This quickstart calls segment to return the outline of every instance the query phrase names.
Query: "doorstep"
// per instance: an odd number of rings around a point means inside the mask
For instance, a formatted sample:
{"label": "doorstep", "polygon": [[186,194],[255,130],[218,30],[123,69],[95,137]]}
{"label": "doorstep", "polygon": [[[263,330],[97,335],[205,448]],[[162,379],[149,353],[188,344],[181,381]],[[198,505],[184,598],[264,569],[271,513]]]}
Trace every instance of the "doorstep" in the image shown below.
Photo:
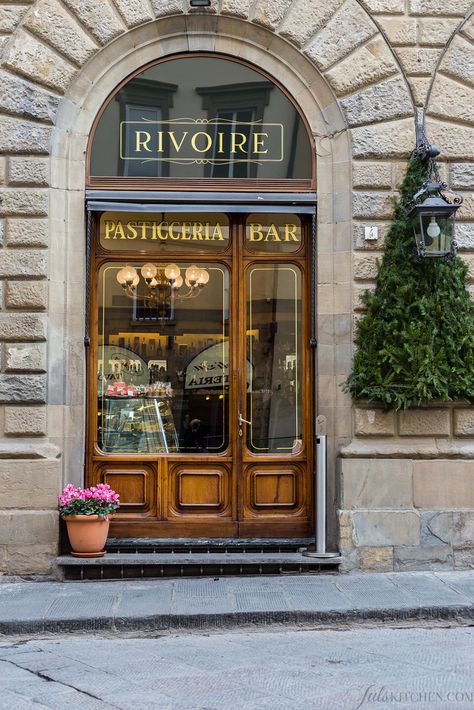
{"label": "doorstep", "polygon": [[324,559],[305,556],[303,552],[311,544],[311,539],[261,538],[235,539],[230,538],[172,539],[112,539],[107,542],[105,557],[99,558],[78,558],[63,554],[56,559],[57,565],[64,578],[69,580],[116,579],[135,579],[155,577],[237,576],[246,575],[302,574],[338,568],[342,561],[340,556]]}

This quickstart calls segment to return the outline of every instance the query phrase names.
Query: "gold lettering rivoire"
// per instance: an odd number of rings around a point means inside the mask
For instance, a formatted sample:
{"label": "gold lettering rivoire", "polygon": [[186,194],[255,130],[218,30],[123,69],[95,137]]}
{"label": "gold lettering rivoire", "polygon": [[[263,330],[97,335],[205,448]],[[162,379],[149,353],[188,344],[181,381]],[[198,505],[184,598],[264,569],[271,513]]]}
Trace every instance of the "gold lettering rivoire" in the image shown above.
{"label": "gold lettering rivoire", "polygon": [[133,220],[127,221],[106,219],[103,223],[104,232],[103,239],[108,240],[114,240],[187,241],[225,241],[222,227],[219,222],[212,223],[208,221],[203,222],[195,221],[175,221]]}

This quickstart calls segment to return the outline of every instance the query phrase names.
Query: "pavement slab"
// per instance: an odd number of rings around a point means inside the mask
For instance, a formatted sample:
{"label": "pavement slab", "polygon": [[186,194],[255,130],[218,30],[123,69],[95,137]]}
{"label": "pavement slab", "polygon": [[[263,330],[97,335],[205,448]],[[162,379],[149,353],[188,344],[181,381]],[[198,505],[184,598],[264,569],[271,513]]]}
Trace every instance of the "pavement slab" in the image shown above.
{"label": "pavement slab", "polygon": [[447,573],[427,572],[373,573],[346,575],[331,574],[245,577],[224,577],[109,581],[59,582],[17,582],[0,584],[0,634],[9,635],[103,631],[114,633],[139,631],[160,632],[192,629],[196,630],[238,628],[245,625],[266,627],[276,624],[305,625],[337,625],[367,621],[393,622],[447,620],[467,624],[474,620],[474,570]]}

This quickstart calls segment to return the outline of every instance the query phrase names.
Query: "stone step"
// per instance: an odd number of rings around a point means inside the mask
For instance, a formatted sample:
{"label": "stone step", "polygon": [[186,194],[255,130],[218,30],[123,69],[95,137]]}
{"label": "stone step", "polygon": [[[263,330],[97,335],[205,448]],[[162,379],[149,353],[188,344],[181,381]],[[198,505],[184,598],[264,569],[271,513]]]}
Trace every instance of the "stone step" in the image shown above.
{"label": "stone step", "polygon": [[341,557],[322,559],[304,556],[301,552],[199,552],[192,551],[184,552],[153,552],[116,552],[107,554],[101,558],[80,558],[64,555],[57,557],[57,564],[66,579],[72,580],[103,579],[134,579],[138,578],[243,575],[299,573],[309,573],[336,569],[341,562]]}
{"label": "stone step", "polygon": [[263,552],[267,551],[280,552],[294,552],[307,548],[314,543],[314,538],[206,538],[108,538],[106,546],[106,550],[111,553],[122,552],[186,552],[191,551],[214,552]]}

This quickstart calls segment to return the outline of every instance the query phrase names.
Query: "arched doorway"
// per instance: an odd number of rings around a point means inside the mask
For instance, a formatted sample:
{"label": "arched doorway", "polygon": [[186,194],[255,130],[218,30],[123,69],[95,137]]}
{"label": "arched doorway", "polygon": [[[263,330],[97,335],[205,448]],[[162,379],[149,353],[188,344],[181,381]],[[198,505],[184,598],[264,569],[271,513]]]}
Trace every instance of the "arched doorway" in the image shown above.
{"label": "arched doorway", "polygon": [[188,53],[150,64],[131,76],[112,93],[97,116],[90,138],[87,160],[88,240],[90,255],[90,351],[88,365],[88,398],[87,481],[106,481],[120,492],[123,505],[112,526],[113,535],[140,537],[302,537],[313,530],[312,482],[313,474],[314,370],[310,345],[312,280],[315,265],[311,263],[315,203],[314,148],[304,119],[295,103],[273,80],[245,64],[217,55]]}

